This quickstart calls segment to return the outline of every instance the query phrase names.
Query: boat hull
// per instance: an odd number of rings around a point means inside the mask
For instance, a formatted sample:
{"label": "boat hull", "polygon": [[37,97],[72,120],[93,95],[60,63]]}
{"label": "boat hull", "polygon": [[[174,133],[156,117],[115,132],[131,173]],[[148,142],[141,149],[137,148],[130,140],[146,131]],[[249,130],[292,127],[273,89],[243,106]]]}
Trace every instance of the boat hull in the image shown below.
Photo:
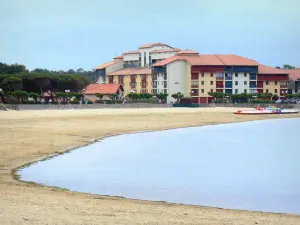
{"label": "boat hull", "polygon": [[285,110],[277,111],[261,110],[240,110],[236,112],[234,112],[234,114],[249,115],[256,115],[273,114],[292,114],[299,113],[299,110],[287,109]]}

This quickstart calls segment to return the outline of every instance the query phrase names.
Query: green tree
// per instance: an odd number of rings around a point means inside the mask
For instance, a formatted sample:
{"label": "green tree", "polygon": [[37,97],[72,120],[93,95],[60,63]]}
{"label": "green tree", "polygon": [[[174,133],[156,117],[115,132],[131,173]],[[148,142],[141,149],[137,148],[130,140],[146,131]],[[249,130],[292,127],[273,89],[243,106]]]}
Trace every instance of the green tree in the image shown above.
{"label": "green tree", "polygon": [[101,103],[103,100],[102,100],[104,96],[104,95],[100,93],[96,93],[95,96],[100,99]]}
{"label": "green tree", "polygon": [[176,99],[176,103],[179,103],[180,102],[180,98],[181,99],[185,96],[180,92],[178,92],[171,95],[171,97],[175,99]]}
{"label": "green tree", "polygon": [[22,103],[24,100],[24,98],[28,98],[29,94],[25,91],[18,90],[16,91],[10,93],[10,94],[15,97],[17,98],[18,102],[18,103]]}
{"label": "green tree", "polygon": [[295,67],[288,64],[284,64],[283,67],[283,69],[295,69]]}
{"label": "green tree", "polygon": [[160,93],[156,94],[156,97],[160,100],[166,102],[168,95],[168,94],[163,93]]}
{"label": "green tree", "polygon": [[28,95],[28,97],[30,97],[34,99],[35,101],[35,103],[37,103],[37,99],[41,96],[39,94],[32,92],[31,91]]}

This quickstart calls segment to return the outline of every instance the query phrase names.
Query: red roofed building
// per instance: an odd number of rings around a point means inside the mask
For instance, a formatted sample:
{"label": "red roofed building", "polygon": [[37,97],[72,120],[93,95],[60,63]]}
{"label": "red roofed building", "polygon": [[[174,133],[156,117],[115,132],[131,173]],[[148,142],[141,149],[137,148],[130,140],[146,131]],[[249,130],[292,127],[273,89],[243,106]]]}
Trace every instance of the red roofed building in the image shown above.
{"label": "red roofed building", "polygon": [[[114,61],[95,67],[96,70],[103,75],[106,84],[120,84],[124,89],[125,96],[132,91],[139,93],[169,93],[168,102],[176,101],[170,97],[173,93],[182,92],[187,97],[191,97],[195,103],[209,103],[212,99],[208,92],[222,92],[227,94],[231,94],[267,92],[284,96],[288,89],[288,85],[289,75],[292,80],[300,76],[297,69],[292,71],[282,70],[259,64],[257,61],[245,57],[232,54],[201,54],[197,51],[188,49],[182,50],[163,43],[151,43],[140,46],[137,50],[125,52],[120,56],[114,58]],[[294,81],[292,89],[296,90]]]}
{"label": "red roofed building", "polygon": [[106,95],[111,94],[117,94],[119,99],[123,97],[124,88],[119,84],[91,84],[87,86],[83,93],[86,99],[93,101],[99,100],[99,98],[97,98],[95,94],[99,93],[104,95],[103,100],[110,100],[110,98]]}
{"label": "red roofed building", "polygon": [[257,89],[258,93],[270,93],[275,94],[281,97],[283,97],[287,94],[288,90],[289,75],[288,71],[281,69],[279,69],[260,64],[259,67],[257,82]]}

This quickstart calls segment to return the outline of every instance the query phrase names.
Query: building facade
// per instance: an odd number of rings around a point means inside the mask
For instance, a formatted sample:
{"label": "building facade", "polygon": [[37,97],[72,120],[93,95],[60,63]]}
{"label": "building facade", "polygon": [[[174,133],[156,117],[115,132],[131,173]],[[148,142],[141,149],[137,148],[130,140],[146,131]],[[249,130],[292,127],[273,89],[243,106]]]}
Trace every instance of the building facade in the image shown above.
{"label": "building facade", "polygon": [[162,43],[153,43],[139,47],[138,50],[126,52],[119,56],[114,58],[111,62],[95,67],[95,70],[102,75],[98,83],[115,84],[120,84],[124,89],[125,96],[131,92],[138,93],[153,93],[151,94],[164,93],[169,94],[168,98],[168,102],[176,101],[170,96],[175,93],[180,92],[187,97],[191,97],[194,103],[211,103],[212,97],[208,94],[211,92],[222,92],[228,94],[255,93],[269,93],[276,94],[283,99],[289,91],[297,92],[299,84],[300,76],[296,80],[293,77],[293,83],[289,77],[290,71],[278,69],[259,64],[254,60],[239,56],[230,54],[224,55],[206,55],[190,50],[181,50]]}

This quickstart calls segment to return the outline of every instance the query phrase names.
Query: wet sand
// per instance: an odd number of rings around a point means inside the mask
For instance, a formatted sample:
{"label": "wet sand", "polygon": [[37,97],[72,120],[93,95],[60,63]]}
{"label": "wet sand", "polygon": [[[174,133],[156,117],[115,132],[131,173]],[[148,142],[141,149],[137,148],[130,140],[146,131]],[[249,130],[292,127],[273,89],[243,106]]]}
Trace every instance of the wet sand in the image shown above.
{"label": "wet sand", "polygon": [[230,210],[195,206],[170,204],[162,202],[152,202],[105,196],[77,193],[53,187],[46,187],[30,183],[21,182],[15,179],[14,169],[28,163],[64,152],[68,149],[84,145],[96,139],[111,135],[131,132],[168,129],[173,128],[263,119],[300,117],[300,115],[235,115],[231,112],[237,109],[223,108],[181,109],[115,109],[79,110],[19,111],[0,112],[0,224],[109,224],[240,224],[300,224],[300,216],[255,212]]}

